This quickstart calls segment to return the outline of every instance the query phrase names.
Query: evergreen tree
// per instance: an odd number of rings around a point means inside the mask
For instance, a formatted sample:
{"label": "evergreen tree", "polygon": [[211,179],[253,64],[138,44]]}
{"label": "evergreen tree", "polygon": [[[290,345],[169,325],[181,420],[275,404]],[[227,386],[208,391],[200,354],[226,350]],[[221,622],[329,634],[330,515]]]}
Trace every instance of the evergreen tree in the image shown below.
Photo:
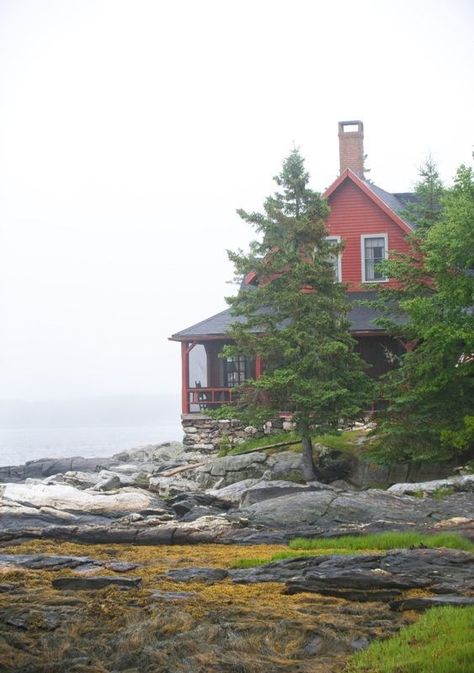
{"label": "evergreen tree", "polygon": [[249,254],[228,252],[239,277],[252,275],[253,283],[243,286],[236,296],[228,299],[235,318],[230,335],[236,344],[226,348],[225,355],[244,355],[263,358],[264,375],[257,380],[250,380],[243,386],[238,404],[232,410],[237,415],[269,420],[282,411],[290,411],[303,444],[303,468],[306,481],[316,477],[312,453],[312,435],[336,430],[340,425],[360,418],[368,400],[369,380],[364,371],[365,365],[354,350],[355,342],[349,332],[349,324],[346,317],[348,306],[343,286],[335,281],[334,263],[342,245],[328,241],[325,222],[329,208],[319,194],[308,188],[308,177],[300,151],[294,149],[284,162],[281,173],[274,178],[280,190],[265,200],[262,214],[238,210],[240,217],[254,226],[261,237],[251,244]]}
{"label": "evergreen tree", "polygon": [[430,155],[419,169],[419,179],[415,186],[415,200],[409,203],[401,215],[415,226],[415,235],[419,238],[424,238],[432,225],[440,221],[442,216],[442,209],[441,204],[445,190],[439,175],[436,165]]}
{"label": "evergreen tree", "polygon": [[378,297],[375,301],[367,302],[384,316],[378,320],[379,325],[385,328],[392,336],[400,338],[403,342],[413,342],[417,337],[411,328],[410,321],[406,321],[406,315],[401,304],[409,299],[431,294],[433,290],[433,281],[424,264],[424,243],[431,227],[441,222],[443,217],[443,209],[442,205],[445,189],[439,177],[437,166],[429,156],[419,170],[419,179],[415,186],[414,198],[400,214],[405,219],[413,225],[413,231],[407,238],[409,245],[409,252],[394,251],[390,254],[390,258],[381,263],[385,276],[397,281],[395,286],[377,286]]}
{"label": "evergreen tree", "polygon": [[[401,289],[398,294],[399,307],[408,321],[398,329],[415,342],[417,346],[402,357],[400,367],[389,374],[383,383],[383,396],[390,400],[389,406],[380,419],[377,431],[380,456],[389,460],[410,459],[416,460],[447,459],[456,456],[469,457],[474,449],[474,179],[472,169],[462,166],[458,171],[453,188],[448,190],[443,200],[443,209],[437,211],[436,221],[424,230],[419,242],[421,261],[417,273],[420,280],[417,292],[416,283]],[[402,279],[403,269],[395,263],[391,266],[392,276]]]}

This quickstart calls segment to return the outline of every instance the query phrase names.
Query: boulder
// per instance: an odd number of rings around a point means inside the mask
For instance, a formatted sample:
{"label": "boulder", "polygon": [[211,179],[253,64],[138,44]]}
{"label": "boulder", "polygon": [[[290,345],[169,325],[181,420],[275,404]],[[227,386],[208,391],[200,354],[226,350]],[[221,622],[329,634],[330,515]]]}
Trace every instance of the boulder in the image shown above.
{"label": "boulder", "polygon": [[[101,476],[96,472],[67,471],[69,472],[55,474],[44,479],[42,483],[50,485],[51,484],[63,484],[71,486],[80,490],[85,490],[94,486],[101,481]],[[25,483],[34,483],[33,481],[28,479]]]}
{"label": "boulder", "polygon": [[297,482],[304,482],[303,477],[302,458],[301,453],[297,453],[293,451],[282,451],[269,456],[267,462],[267,469],[264,476],[269,480],[281,480]]}
{"label": "boulder", "polygon": [[178,475],[170,477],[158,476],[149,478],[149,489],[163,497],[171,497],[183,493],[196,490],[196,482]]}
{"label": "boulder", "polygon": [[414,483],[400,483],[392,485],[387,491],[399,495],[413,495],[428,494],[426,495],[441,493],[444,491],[447,493],[451,492],[462,491],[470,492],[474,491],[474,474],[460,476],[456,476],[444,479]]}
{"label": "boulder", "polygon": [[242,492],[240,502],[241,507],[246,507],[255,503],[284,496],[318,490],[328,490],[328,486],[314,482],[306,484],[299,484],[289,481],[277,480],[263,481],[263,480],[251,486]]}
{"label": "boulder", "polygon": [[99,482],[94,485],[91,490],[101,491],[99,492],[105,492],[119,489],[121,486],[121,480],[119,476],[115,474],[111,474],[102,477]]}
{"label": "boulder", "polygon": [[210,496],[216,497],[231,504],[238,504],[240,501],[243,494],[251,487],[262,482],[259,478],[255,479],[245,479],[228,485],[221,488],[216,488],[207,490],[206,493]]}
{"label": "boulder", "polygon": [[65,484],[18,484],[5,484],[2,488],[3,492],[1,496],[4,505],[12,504],[21,505],[32,508],[50,508],[56,511],[64,511],[70,513],[100,514],[110,516],[116,516],[121,513],[138,512],[154,507],[157,503],[156,498],[148,492],[131,488],[125,488],[113,493],[98,493],[81,490]]}
{"label": "boulder", "polygon": [[224,486],[247,479],[258,479],[262,477],[267,468],[267,464],[268,455],[262,452],[253,452],[253,453],[217,458],[209,463],[197,469],[196,474],[197,480],[201,488],[207,489],[215,487],[216,483],[219,483],[219,487]]}

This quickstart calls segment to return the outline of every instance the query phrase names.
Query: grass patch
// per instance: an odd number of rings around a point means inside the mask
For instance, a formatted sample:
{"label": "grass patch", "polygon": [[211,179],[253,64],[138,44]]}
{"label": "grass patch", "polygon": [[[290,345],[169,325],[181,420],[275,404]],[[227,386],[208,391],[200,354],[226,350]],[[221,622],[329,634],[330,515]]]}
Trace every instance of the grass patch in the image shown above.
{"label": "grass patch", "polygon": [[260,566],[269,563],[271,559],[267,558],[241,558],[236,560],[232,563],[230,567],[234,569],[246,569]]}
{"label": "grass patch", "polygon": [[319,553],[330,554],[328,553],[348,554],[360,551],[371,551],[407,548],[423,545],[430,548],[448,548],[474,552],[474,543],[455,533],[423,534],[415,532],[389,532],[362,536],[346,536],[331,538],[295,538],[288,543],[289,550],[279,551],[266,558],[260,557],[235,559],[230,567],[236,569],[245,569],[260,566],[276,561],[305,556],[312,556]]}
{"label": "grass patch", "polygon": [[421,545],[432,548],[444,547],[474,552],[474,544],[465,538],[455,533],[423,534],[415,532],[388,532],[361,536],[345,536],[333,538],[296,538],[290,541],[288,546],[292,549],[311,550],[330,550],[334,551],[345,550],[357,551],[366,550],[385,550],[414,547]]}
{"label": "grass patch", "polygon": [[474,673],[474,607],[459,608],[449,607],[431,608],[418,622],[403,629],[395,636],[387,640],[372,643],[368,649],[355,655],[346,669],[344,673]]}
{"label": "grass patch", "polygon": [[444,486],[437,489],[431,493],[431,497],[439,501],[444,499],[449,496],[454,494],[455,493],[455,489],[453,487],[449,486]]}
{"label": "grass patch", "polygon": [[[288,446],[279,447],[279,450],[288,450],[301,451],[302,449],[300,436],[292,432],[283,432],[275,435],[269,435],[259,438],[250,439],[229,449],[226,445],[223,450],[223,455],[237,455],[249,451],[254,450],[278,443],[289,442]],[[366,432],[362,429],[356,429],[335,433],[313,436],[313,445],[323,445],[328,448],[348,452],[353,452],[360,449],[360,439],[366,436]],[[315,446],[315,457],[318,452],[318,447]]]}

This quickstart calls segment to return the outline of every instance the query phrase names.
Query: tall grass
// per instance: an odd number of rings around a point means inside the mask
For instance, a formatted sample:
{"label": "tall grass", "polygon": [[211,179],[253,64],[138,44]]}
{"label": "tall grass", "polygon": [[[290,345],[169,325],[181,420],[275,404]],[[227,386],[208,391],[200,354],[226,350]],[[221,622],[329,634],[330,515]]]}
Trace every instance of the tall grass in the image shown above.
{"label": "tall grass", "polygon": [[441,607],[429,609],[418,622],[403,629],[395,636],[385,641],[373,642],[367,650],[356,654],[343,673],[474,673],[474,607]]}
{"label": "tall grass", "polygon": [[331,538],[296,538],[290,541],[288,545],[293,550],[351,550],[355,551],[368,550],[385,550],[415,547],[421,545],[431,548],[444,547],[474,552],[474,544],[456,533],[423,534],[416,532],[399,532],[390,532],[360,536],[346,536]]}
{"label": "tall grass", "polygon": [[383,551],[422,546],[430,548],[448,548],[474,552],[474,544],[456,533],[423,534],[412,532],[387,532],[362,536],[344,536],[332,538],[295,538],[288,543],[289,550],[276,553],[267,558],[239,558],[232,564],[231,568],[242,569],[255,567],[275,561],[304,556],[310,556],[320,553],[329,553],[348,554],[360,551]]}

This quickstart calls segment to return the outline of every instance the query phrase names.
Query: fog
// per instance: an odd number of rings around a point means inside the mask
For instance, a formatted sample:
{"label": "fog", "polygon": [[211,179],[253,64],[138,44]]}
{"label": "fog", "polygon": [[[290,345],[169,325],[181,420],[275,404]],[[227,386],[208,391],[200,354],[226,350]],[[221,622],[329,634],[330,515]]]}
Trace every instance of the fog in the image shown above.
{"label": "fog", "polygon": [[[410,191],[422,161],[430,151],[448,182],[461,162],[469,162],[474,139],[473,6],[469,0],[319,3],[308,0],[247,2],[185,1],[177,3],[111,0],[1,0],[0,5],[0,395],[0,399],[34,403],[53,404],[57,418],[69,419],[76,400],[126,395],[146,411],[151,398],[157,406],[154,420],[179,414],[180,361],[178,344],[167,341],[171,334],[225,308],[224,295],[234,292],[226,248],[246,247],[252,233],[234,212],[237,207],[259,208],[265,196],[273,191],[272,179],[295,142],[306,157],[313,188],[323,190],[338,174],[337,121],[362,118],[371,180],[390,191]],[[4,402],[2,419],[27,418],[32,408]],[[114,402],[105,416],[118,422],[123,412]]]}

